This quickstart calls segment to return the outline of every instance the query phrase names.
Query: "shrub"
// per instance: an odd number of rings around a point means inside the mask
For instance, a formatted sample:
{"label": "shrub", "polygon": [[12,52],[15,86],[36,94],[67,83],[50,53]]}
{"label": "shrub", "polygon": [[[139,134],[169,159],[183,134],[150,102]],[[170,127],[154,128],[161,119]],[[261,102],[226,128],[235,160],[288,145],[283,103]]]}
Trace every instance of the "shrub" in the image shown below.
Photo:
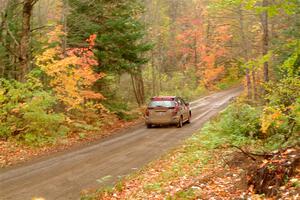
{"label": "shrub", "polygon": [[127,121],[132,121],[139,118],[142,114],[139,109],[133,108],[135,107],[129,104],[130,103],[123,102],[119,100],[108,100],[110,101],[105,101],[103,104],[110,112],[116,115],[119,119]]}
{"label": "shrub", "polygon": [[269,151],[299,143],[300,117],[300,80],[296,78],[287,78],[281,80],[277,83],[271,83],[266,86],[266,103],[261,109],[244,103],[233,103],[213,121],[209,123],[202,129],[203,137],[211,137],[211,140],[204,140],[207,141],[204,145],[210,148],[215,148],[226,143],[232,144],[239,146],[251,143],[256,145],[257,150]]}
{"label": "shrub", "polygon": [[239,146],[247,143],[251,139],[255,138],[259,134],[260,128],[260,123],[259,119],[261,111],[258,109],[247,104],[241,103],[234,103],[225,110],[214,120],[206,124],[203,128],[201,132],[208,137],[212,137],[205,145],[209,148],[215,148],[220,145],[228,143],[233,144]]}
{"label": "shrub", "polygon": [[219,127],[224,131],[224,133],[229,135],[231,134],[235,135],[248,136],[257,136],[259,132],[260,125],[259,124],[259,118],[261,111],[257,108],[251,106],[247,104],[241,103],[235,103],[231,105],[224,111],[223,111],[221,115],[223,119],[217,122]]}
{"label": "shrub", "polygon": [[261,130],[264,138],[272,137],[277,134],[281,135],[281,141],[287,141],[293,134],[299,130],[300,126],[299,119],[300,111],[299,107],[300,97],[300,79],[296,78],[289,77],[281,80],[277,83],[271,83],[266,86],[267,95],[266,96],[267,103],[264,109],[263,114],[261,118],[262,128]]}
{"label": "shrub", "polygon": [[0,79],[0,138],[5,139],[12,137],[20,139],[29,144],[39,144],[49,142],[53,142],[57,136],[65,135],[69,130],[61,124],[64,122],[64,114],[59,114],[54,112],[53,107],[56,103],[56,98],[52,95],[50,91],[46,91],[42,89],[42,86],[38,80],[31,78],[26,83],[22,83],[12,80]]}

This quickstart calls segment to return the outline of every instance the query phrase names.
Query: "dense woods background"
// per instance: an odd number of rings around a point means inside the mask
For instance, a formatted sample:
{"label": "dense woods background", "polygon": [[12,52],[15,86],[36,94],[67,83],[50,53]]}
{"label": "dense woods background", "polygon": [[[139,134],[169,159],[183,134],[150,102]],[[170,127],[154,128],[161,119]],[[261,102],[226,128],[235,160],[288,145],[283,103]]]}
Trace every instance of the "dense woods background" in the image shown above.
{"label": "dense woods background", "polygon": [[[65,137],[69,134],[96,131],[106,123],[121,119],[130,120],[138,117],[139,112],[131,112],[134,108],[144,105],[150,96],[159,95],[179,95],[191,100],[209,90],[225,89],[241,82],[245,87],[246,92],[243,104],[259,109],[254,121],[255,126],[250,125],[246,127],[246,132],[261,138],[267,138],[275,135],[286,142],[299,128],[300,28],[300,0],[248,0],[124,0],[116,1],[98,0],[94,1],[82,0],[0,0],[0,138],[4,140],[15,139],[31,144],[54,143],[59,137]],[[256,129],[248,131],[249,127]]]}

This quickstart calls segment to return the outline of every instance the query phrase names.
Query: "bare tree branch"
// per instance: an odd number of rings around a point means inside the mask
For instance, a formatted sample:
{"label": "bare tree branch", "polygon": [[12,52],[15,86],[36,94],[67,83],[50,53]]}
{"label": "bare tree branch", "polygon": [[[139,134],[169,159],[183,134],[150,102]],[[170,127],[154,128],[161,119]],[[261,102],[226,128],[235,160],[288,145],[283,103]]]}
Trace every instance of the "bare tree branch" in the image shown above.
{"label": "bare tree branch", "polygon": [[45,26],[38,27],[33,29],[31,29],[31,33],[32,32],[42,29],[48,28],[52,28],[55,26],[49,26],[45,25]]}
{"label": "bare tree branch", "polygon": [[9,35],[13,40],[16,45],[19,46],[20,46],[19,42],[17,40],[14,36],[12,32],[10,30],[8,26],[6,26],[7,30],[7,31]]}

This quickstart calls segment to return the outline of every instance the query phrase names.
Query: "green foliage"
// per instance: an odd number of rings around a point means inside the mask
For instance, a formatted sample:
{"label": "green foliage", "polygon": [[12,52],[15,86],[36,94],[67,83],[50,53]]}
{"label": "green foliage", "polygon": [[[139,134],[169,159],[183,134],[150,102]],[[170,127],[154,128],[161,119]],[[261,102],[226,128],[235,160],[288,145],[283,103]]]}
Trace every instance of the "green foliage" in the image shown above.
{"label": "green foliage", "polygon": [[294,106],[293,113],[295,117],[295,120],[297,124],[300,124],[300,97],[298,97],[295,102]]}
{"label": "green foliage", "polygon": [[112,72],[119,74],[120,72],[129,71],[133,72],[147,62],[147,60],[143,54],[151,49],[152,45],[143,42],[142,40],[145,35],[145,28],[138,19],[139,16],[142,12],[142,7],[138,0],[130,1],[122,0],[117,2],[115,1],[112,2],[103,0],[88,3],[77,0],[71,0],[70,5],[72,8],[69,18],[69,42],[72,44],[76,44],[79,42],[84,40],[88,35],[97,34],[96,47],[96,54],[100,62],[101,71]]}
{"label": "green foliage", "polygon": [[290,78],[281,79],[279,82],[275,83],[269,83],[265,88],[267,92],[266,99],[268,100],[269,104],[269,105],[276,106],[276,105],[281,106],[288,107],[295,103],[296,101],[300,96],[300,89],[299,91],[300,85],[300,79],[296,77],[297,78],[288,77]]}
{"label": "green foliage", "polygon": [[[254,107],[244,103],[235,103],[231,105],[214,120],[205,125],[201,132],[202,134],[203,140],[202,144],[208,148],[216,148],[222,145],[229,144],[240,146],[250,144],[257,146],[257,149],[269,151],[277,149],[282,147],[296,144],[300,142],[299,138],[300,122],[299,118],[300,114],[300,79],[290,77],[279,81],[278,83],[270,83],[265,86],[267,104],[261,108],[257,107]],[[204,138],[211,138],[209,140]]]}
{"label": "green foliage", "polygon": [[79,131],[92,131],[97,130],[99,129],[91,125],[83,123],[74,122],[73,125],[75,128],[76,129]]}
{"label": "green foliage", "polygon": [[277,16],[283,12],[284,12],[289,15],[292,15],[296,13],[299,4],[299,0],[280,1],[269,3],[269,5],[265,7],[261,5],[262,0],[249,0],[245,1],[241,0],[223,0],[221,1],[217,1],[210,3],[209,8],[211,11],[220,10],[218,11],[225,9],[229,7],[237,7],[241,5],[242,6],[246,9],[255,11],[257,14],[261,14],[263,12],[267,11],[269,16],[273,17]]}
{"label": "green foliage", "polygon": [[[183,72],[175,72],[169,75],[162,73],[160,75],[156,74],[157,80],[155,81],[157,81],[156,85],[161,85],[159,94],[153,94],[156,95],[175,95],[183,97],[185,100],[190,101],[204,94],[206,91],[205,87],[200,85],[197,80],[196,73],[194,69],[189,69]],[[143,76],[145,80],[145,84],[146,88],[149,92],[148,97],[152,97],[153,93],[153,91],[150,95],[150,93],[153,89],[152,77],[153,69],[149,68],[145,69]],[[156,71],[155,71],[154,73],[161,73]]]}
{"label": "green foliage", "polygon": [[288,75],[286,76],[291,77],[300,76],[300,39],[293,41],[290,44],[289,42],[289,47],[293,49],[291,50],[292,54],[286,59],[282,65],[281,69],[283,74]]}
{"label": "green foliage", "polygon": [[123,102],[113,101],[107,101],[105,102],[104,103],[105,107],[109,109],[112,112],[119,113],[117,112],[124,111],[128,111],[130,110],[127,103]]}
{"label": "green foliage", "polygon": [[131,121],[139,118],[141,115],[142,114],[137,111],[135,111],[133,107],[130,107],[128,103],[123,101],[111,100],[104,102],[104,106],[112,113],[116,115],[119,119],[127,121]]}
{"label": "green foliage", "polygon": [[281,142],[281,144],[286,144],[292,142],[296,142],[295,140],[296,134],[300,129],[299,117],[300,113],[299,107],[300,97],[300,78],[289,77],[284,79],[283,79],[276,83],[269,83],[266,87],[267,94],[266,99],[268,103],[265,105],[263,114],[261,118],[262,124],[262,132],[264,135],[264,137],[271,137],[276,138],[277,142]]}
{"label": "green foliage", "polygon": [[124,180],[118,180],[114,188],[119,192],[123,190],[122,189],[125,185],[123,181]]}
{"label": "green foliage", "polygon": [[225,73],[225,77],[215,85],[219,89],[224,90],[232,87],[236,85],[240,85],[241,79],[241,66],[240,68],[241,63],[238,64],[239,67],[238,67],[234,65],[231,67],[226,68]]}
{"label": "green foliage", "polygon": [[284,12],[289,15],[295,14],[295,12],[298,6],[299,2],[298,0],[280,1],[269,3],[269,5],[265,7],[261,5],[261,0],[250,0],[246,1],[234,0],[228,0],[231,1],[237,1],[245,3],[245,8],[249,10],[253,10],[257,12],[259,14],[265,11],[267,11],[269,16],[272,17],[276,16]]}
{"label": "green foliage", "polygon": [[135,112],[126,112],[128,113],[124,112],[120,112],[117,114],[120,119],[127,121],[132,121],[138,119],[141,115],[141,113]]}
{"label": "green foliage", "polygon": [[54,112],[53,108],[56,103],[55,97],[48,91],[43,90],[40,83],[37,79],[31,78],[25,83],[21,83],[16,81],[3,79],[0,80],[0,138],[7,139],[11,137],[15,137],[29,144],[35,145],[36,144],[41,144],[50,142],[54,142],[56,137],[63,136],[68,132],[68,128],[62,125],[64,121],[64,115],[55,113]]}
{"label": "green foliage", "polygon": [[[120,76],[125,73],[139,75],[141,74],[141,69],[148,61],[148,57],[147,52],[153,48],[153,45],[145,40],[146,32],[146,28],[141,18],[143,11],[142,1],[134,0],[130,1],[126,0],[114,1],[101,0],[97,1],[92,1],[88,3],[80,0],[69,0],[69,6],[71,7],[71,11],[68,16],[68,44],[71,46],[76,46],[81,45],[84,40],[91,34],[96,34],[97,38],[95,42],[94,52],[100,64],[93,69],[97,72],[104,72],[110,76],[110,77],[96,83],[94,89],[103,92],[104,96],[113,100],[118,99],[119,96],[115,95],[117,93],[122,93],[117,89],[121,87],[119,82],[115,82],[111,78],[119,80]],[[129,96],[133,98],[134,92],[132,89],[128,91],[126,90],[125,98]],[[119,117],[122,118],[127,117],[121,112]],[[143,93],[138,93],[141,98],[139,99],[144,99]],[[138,84],[143,84],[139,80]],[[129,86],[133,87],[130,83]]]}
{"label": "green foliage", "polygon": [[273,54],[273,53],[274,52],[270,51],[265,55],[261,56],[255,59],[251,60],[246,63],[243,64],[243,68],[246,69],[254,70],[257,69],[257,66],[262,66],[265,62],[269,62]]}
{"label": "green foliage", "polygon": [[[222,113],[217,119],[206,124],[201,131],[201,136],[202,140],[201,143],[205,148],[212,149],[217,148],[223,145],[232,145],[241,146],[251,142],[252,137],[248,137],[254,134],[260,130],[256,127],[259,126],[258,113],[254,108],[247,105],[236,105],[234,106],[232,105]],[[250,112],[253,114],[249,121],[246,120],[245,114]],[[241,108],[247,109],[242,112],[244,113],[239,113]]]}
{"label": "green foliage", "polygon": [[[272,44],[274,51],[274,59],[275,72],[277,72],[278,77],[281,78],[289,76],[289,77],[296,76],[300,76],[300,55],[299,57],[300,51],[300,21],[296,19],[298,19],[300,15],[300,7],[296,6],[294,12],[296,13],[292,16],[296,20],[290,20],[292,17],[287,18],[283,18],[281,23],[289,25],[286,28],[279,31],[280,37],[273,38]],[[292,5],[297,1],[299,6],[299,0],[294,0],[292,2],[286,1],[286,3],[288,2]]]}
{"label": "green foliage", "polygon": [[234,86],[240,85],[240,80],[241,79],[228,77],[224,79],[220,82],[216,84],[216,88],[217,88],[221,90],[225,90],[230,88]]}
{"label": "green foliage", "polygon": [[213,131],[215,136],[212,140],[212,143],[208,144],[213,148],[223,143],[233,143],[236,145],[242,145],[246,143],[248,137],[253,138],[259,135],[260,129],[260,123],[259,119],[261,111],[258,109],[247,104],[239,103],[235,103],[230,105],[226,110],[222,112],[218,118],[214,121],[207,124],[202,130],[202,134],[209,134]]}

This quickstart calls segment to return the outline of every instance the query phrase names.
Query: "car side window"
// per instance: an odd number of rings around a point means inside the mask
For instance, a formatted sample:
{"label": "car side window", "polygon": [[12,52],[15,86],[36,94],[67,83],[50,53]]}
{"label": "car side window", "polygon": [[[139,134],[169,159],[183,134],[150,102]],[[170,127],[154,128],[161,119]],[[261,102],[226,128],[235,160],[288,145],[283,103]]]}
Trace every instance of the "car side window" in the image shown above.
{"label": "car side window", "polygon": [[178,101],[179,100],[175,100],[174,102],[176,106],[179,106],[180,105]]}

